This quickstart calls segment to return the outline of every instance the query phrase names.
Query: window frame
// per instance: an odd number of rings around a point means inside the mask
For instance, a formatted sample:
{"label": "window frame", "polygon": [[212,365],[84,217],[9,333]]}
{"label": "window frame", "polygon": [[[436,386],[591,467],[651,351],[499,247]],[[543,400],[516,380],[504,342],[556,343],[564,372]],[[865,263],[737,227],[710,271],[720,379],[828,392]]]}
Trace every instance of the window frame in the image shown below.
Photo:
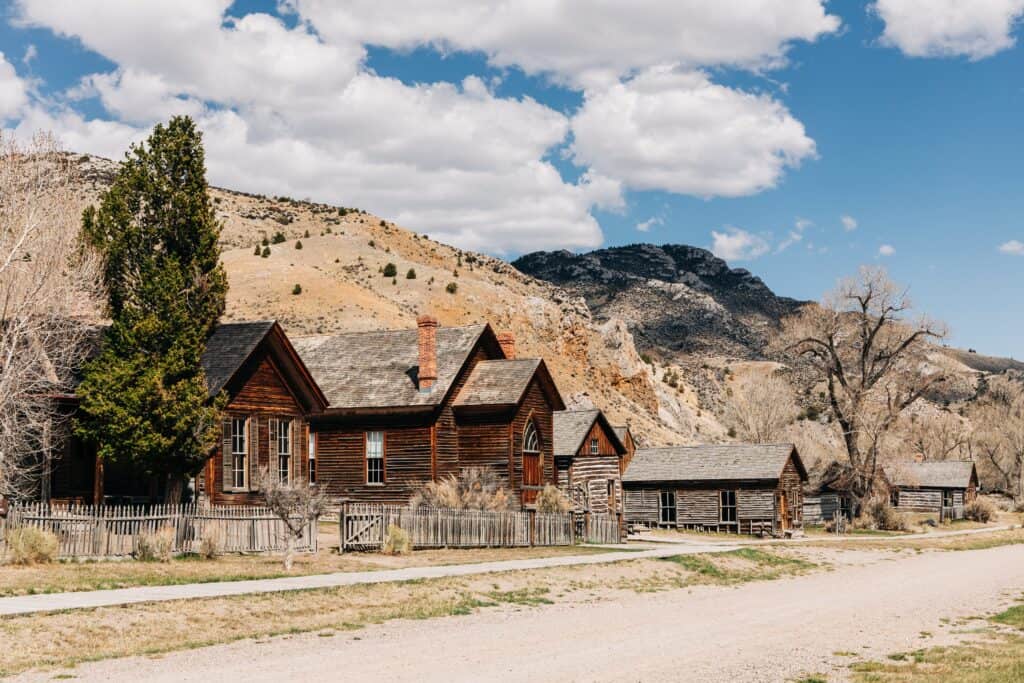
{"label": "window frame", "polygon": [[307,468],[309,484],[314,485],[317,483],[316,459],[317,437],[317,433],[310,429],[308,433],[308,466]]}
{"label": "window frame", "polygon": [[[231,459],[231,469],[232,479],[230,489],[235,490],[246,490],[248,483],[248,463],[250,444],[249,432],[250,426],[250,416],[241,417],[231,416],[231,451],[229,455]],[[236,432],[236,428],[240,425],[241,433]],[[239,474],[241,479],[239,484]]]}
{"label": "window frame", "polygon": [[[384,486],[387,480],[386,471],[386,433],[381,430],[369,430],[364,433],[364,479],[367,486]],[[376,474],[378,471],[376,461],[379,461],[379,481],[371,481],[371,471]],[[371,455],[371,443],[375,444],[379,444],[379,454]],[[371,435],[379,435],[379,439],[375,439],[371,440]],[[375,461],[375,467],[371,470],[371,460]]]}
{"label": "window frame", "polygon": [[[724,524],[733,525],[738,524],[738,500],[737,491],[733,489],[719,490],[719,520],[720,524]],[[732,519],[726,519],[726,510],[732,510]],[[727,497],[731,498],[731,504],[726,502]]]}
{"label": "window frame", "polygon": [[277,425],[277,446],[276,450],[277,458],[277,471],[279,483],[287,483],[291,481],[292,470],[291,465],[293,450],[294,438],[293,421],[289,419],[279,419]]}
{"label": "window frame", "polygon": [[592,437],[590,440],[590,454],[595,455],[599,454],[600,450],[600,443],[598,437]]}
{"label": "window frame", "polygon": [[[658,519],[659,526],[664,525],[672,525],[674,526],[678,524],[678,501],[676,491],[669,489],[663,489],[658,492],[659,496]],[[671,511],[670,515],[671,519],[666,519],[665,511]],[[669,497],[671,502],[665,503]]]}
{"label": "window frame", "polygon": [[[523,453],[537,454],[541,454],[541,444],[539,431],[534,420],[531,418],[527,423],[524,429],[523,434],[522,449]],[[531,436],[533,448],[528,447],[531,443]]]}
{"label": "window frame", "polygon": [[[954,491],[951,489],[942,489],[942,508],[951,508],[955,507],[955,500]],[[947,506],[947,499],[949,503]]]}

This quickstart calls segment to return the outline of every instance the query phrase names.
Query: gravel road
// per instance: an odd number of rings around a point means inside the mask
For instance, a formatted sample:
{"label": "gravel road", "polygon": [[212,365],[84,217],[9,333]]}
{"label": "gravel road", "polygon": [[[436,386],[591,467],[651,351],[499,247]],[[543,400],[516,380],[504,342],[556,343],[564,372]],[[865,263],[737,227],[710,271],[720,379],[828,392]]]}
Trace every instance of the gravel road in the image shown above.
{"label": "gravel road", "polygon": [[[158,682],[244,680],[248,683],[288,680],[444,681],[782,681],[817,672],[841,679],[853,652],[861,658],[881,658],[885,654],[957,641],[955,619],[996,611],[1020,596],[1024,583],[1024,544],[986,550],[895,555],[867,565],[841,566],[833,571],[771,582],[752,583],[733,588],[706,587],[624,597],[618,600],[509,609],[492,609],[468,616],[422,621],[392,622],[362,630],[324,637],[311,634],[258,642],[247,641],[149,658],[131,658],[80,665],[74,672],[79,681],[145,680]],[[52,680],[53,671],[26,675],[16,680]]]}

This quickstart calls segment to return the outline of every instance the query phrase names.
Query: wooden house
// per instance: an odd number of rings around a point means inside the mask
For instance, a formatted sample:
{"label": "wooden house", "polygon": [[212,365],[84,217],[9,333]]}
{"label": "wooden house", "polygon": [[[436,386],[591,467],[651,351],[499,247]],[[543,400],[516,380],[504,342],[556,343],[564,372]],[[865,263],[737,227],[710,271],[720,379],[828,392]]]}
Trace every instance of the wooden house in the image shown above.
{"label": "wooden house", "polygon": [[555,481],[553,451],[553,413],[566,408],[542,359],[516,359],[514,338],[510,334],[496,335],[488,324],[445,328],[428,316],[420,316],[415,329],[352,333],[296,339],[295,345],[330,404],[328,409],[312,417],[310,447],[317,465],[317,481],[335,500],[403,504],[426,483],[456,474],[470,466],[488,467],[498,474],[502,484],[524,505],[531,505],[544,485]]}
{"label": "wooden house", "polygon": [[636,443],[631,430],[629,426],[621,425],[612,427],[625,449],[622,461],[622,468],[624,472],[628,467],[637,448]]}
{"label": "wooden house", "polygon": [[752,444],[723,444],[639,449],[622,478],[625,491],[625,516],[627,524],[742,533],[783,533],[802,526],[802,487],[808,476],[796,448],[791,444],[760,445]]}
{"label": "wooden house", "polygon": [[[308,476],[307,447],[308,415],[324,410],[327,402],[279,325],[274,321],[221,323],[208,341],[202,360],[210,398],[224,392],[228,399],[222,426],[222,440],[196,480],[198,491],[217,504],[251,504],[257,502],[257,474],[261,468],[286,478]],[[152,480],[119,463],[101,463],[90,446],[69,435],[61,440],[49,476],[44,478],[42,498],[52,500],[71,500],[81,502],[154,502],[159,499],[162,482]],[[62,397],[62,403],[72,415],[77,409],[77,397]]]}
{"label": "wooden house", "polygon": [[587,410],[561,411],[554,413],[554,447],[556,484],[573,502],[576,510],[605,513],[622,513],[622,488],[621,477],[626,449],[616,431],[600,410]]}
{"label": "wooden house", "polygon": [[977,494],[978,478],[974,463],[969,461],[926,461],[905,463],[885,468],[891,485],[891,504],[900,511],[934,513],[942,520],[963,518],[965,505],[974,500]]}

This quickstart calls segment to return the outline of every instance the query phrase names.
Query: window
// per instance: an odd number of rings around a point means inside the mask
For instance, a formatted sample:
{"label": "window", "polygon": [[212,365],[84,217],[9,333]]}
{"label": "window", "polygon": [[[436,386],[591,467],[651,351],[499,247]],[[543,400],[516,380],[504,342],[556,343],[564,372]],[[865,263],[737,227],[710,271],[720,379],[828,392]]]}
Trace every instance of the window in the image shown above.
{"label": "window", "polygon": [[735,523],[737,519],[736,491],[720,491],[720,521],[723,523]]}
{"label": "window", "polygon": [[661,491],[659,495],[659,524],[664,525],[675,525],[677,517],[676,500],[676,496],[675,491]]}
{"label": "window", "polygon": [[366,433],[366,460],[367,484],[385,484],[384,444],[384,436],[383,432],[375,431]]}
{"label": "window", "polygon": [[531,420],[527,425],[524,431],[523,442],[523,452],[536,453],[540,451],[539,437],[534,422]]}
{"label": "window", "polygon": [[607,480],[607,495],[608,505],[609,511],[613,512],[616,510],[615,491],[615,480]]}
{"label": "window", "polygon": [[232,418],[231,425],[231,471],[232,487],[238,489],[244,489],[246,485],[246,461],[248,453],[248,428],[249,422],[248,418]]}
{"label": "window", "polygon": [[899,489],[893,489],[890,493],[890,505],[893,507],[899,507],[900,502]]}
{"label": "window", "polygon": [[954,498],[953,491],[947,489],[942,492],[943,501],[942,506],[948,508],[952,508],[954,505]]}
{"label": "window", "polygon": [[595,455],[599,453],[599,440],[596,438],[592,438],[590,441],[590,453]]}
{"label": "window", "polygon": [[309,484],[316,484],[316,447],[317,443],[316,434],[310,430],[308,437],[308,464]]}
{"label": "window", "polygon": [[292,451],[292,421],[281,420],[278,425],[278,471],[279,481],[284,482],[288,482],[290,478],[290,459]]}

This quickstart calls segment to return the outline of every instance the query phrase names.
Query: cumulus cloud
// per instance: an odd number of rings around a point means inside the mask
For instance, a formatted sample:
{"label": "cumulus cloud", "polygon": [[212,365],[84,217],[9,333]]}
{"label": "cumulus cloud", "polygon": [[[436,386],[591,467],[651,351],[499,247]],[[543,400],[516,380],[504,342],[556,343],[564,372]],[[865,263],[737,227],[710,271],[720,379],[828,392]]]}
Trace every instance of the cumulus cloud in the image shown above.
{"label": "cumulus cloud", "polygon": [[26,87],[24,83],[18,76],[13,66],[6,59],[4,53],[0,51],[0,120],[15,116],[27,100]]}
{"label": "cumulus cloud", "polygon": [[664,222],[662,218],[658,217],[653,217],[636,224],[636,229],[641,232],[649,232],[652,227],[663,225]]}
{"label": "cumulus cloud", "polygon": [[999,246],[999,251],[1004,254],[1022,256],[1024,256],[1024,242],[1017,240],[1010,240]]}
{"label": "cumulus cloud", "polygon": [[766,95],[754,95],[712,83],[704,73],[657,67],[600,91],[588,91],[583,105],[571,123],[574,137],[570,152],[576,162],[622,180],[627,186],[642,190],[661,190],[707,197],[748,195],[777,185],[787,167],[797,167],[803,159],[814,156],[816,147],[799,121],[792,117],[784,106]]}
{"label": "cumulus cloud", "polygon": [[853,217],[849,215],[842,215],[840,219],[843,227],[846,232],[851,232],[857,229],[858,225],[858,221]]}
{"label": "cumulus cloud", "polygon": [[711,251],[717,256],[727,261],[736,261],[753,260],[769,252],[771,248],[767,241],[761,237],[736,227],[726,226],[722,232],[712,231],[712,244]]}
{"label": "cumulus cloud", "polygon": [[793,41],[813,41],[840,28],[839,18],[826,12],[824,0],[734,0],[730,2],[639,0],[627,3],[556,0],[540,3],[479,2],[471,0],[391,0],[385,3],[374,0],[288,0],[288,4],[328,39],[376,44],[397,49],[428,45],[447,50],[483,52],[495,67],[517,66],[529,73],[549,73],[561,81],[590,86],[659,64],[674,63],[691,67],[714,66],[766,67],[779,64]]}
{"label": "cumulus cloud", "polygon": [[881,42],[898,48],[907,55],[917,57],[940,57],[963,56],[976,60],[988,57],[1013,46],[1015,41],[1011,34],[1013,27],[1024,13],[1024,0],[972,0],[968,2],[961,0],[878,0],[873,7],[874,12],[886,23]]}
{"label": "cumulus cloud", "polygon": [[894,255],[896,251],[895,247],[889,244],[884,244],[879,247],[878,252],[880,256],[886,257]]}

